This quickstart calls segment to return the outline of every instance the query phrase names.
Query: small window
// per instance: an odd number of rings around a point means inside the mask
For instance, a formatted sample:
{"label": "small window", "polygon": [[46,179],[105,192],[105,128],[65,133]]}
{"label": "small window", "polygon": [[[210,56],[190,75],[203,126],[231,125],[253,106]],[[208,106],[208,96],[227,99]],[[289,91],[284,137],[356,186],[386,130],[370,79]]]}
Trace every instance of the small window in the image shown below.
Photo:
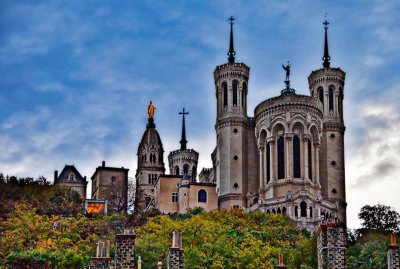
{"label": "small window", "polygon": [[202,189],[198,191],[198,202],[202,202],[206,203],[207,201],[207,192],[203,189]]}
{"label": "small window", "polygon": [[335,194],[337,193],[337,191],[334,187],[334,189],[332,189],[332,193]]}
{"label": "small window", "polygon": [[74,181],[75,180],[75,176],[74,173],[70,173],[69,175],[69,179],[70,181]]}
{"label": "small window", "polygon": [[238,129],[236,128],[234,128],[233,133],[236,134],[238,133]]}
{"label": "small window", "polygon": [[227,107],[228,103],[228,94],[227,83],[225,82],[222,83],[223,93],[223,107]]}
{"label": "small window", "polygon": [[181,187],[180,186],[180,183],[176,183],[177,188]]}
{"label": "small window", "polygon": [[175,168],[175,175],[178,176],[179,176],[179,171],[180,173],[179,168],[177,165]]}
{"label": "small window", "polygon": [[336,166],[336,162],[335,161],[331,161],[331,165],[334,166]]}
{"label": "small window", "polygon": [[333,134],[330,134],[330,138],[333,139],[335,138],[335,134],[331,133]]}
{"label": "small window", "polygon": [[239,209],[240,208],[239,205],[233,205],[233,209]]}
{"label": "small window", "polygon": [[238,156],[236,154],[233,158],[235,161],[238,160]]}
{"label": "small window", "polygon": [[239,185],[236,183],[234,183],[233,187],[234,189],[238,189]]}
{"label": "small window", "polygon": [[185,175],[189,175],[189,166],[188,165],[184,165],[183,170],[183,174]]}
{"label": "small window", "polygon": [[238,88],[238,81],[236,80],[234,80],[232,84],[233,98],[233,106],[237,106]]}
{"label": "small window", "polygon": [[172,194],[172,202],[174,203],[178,203],[178,193],[174,192]]}
{"label": "small window", "polygon": [[303,200],[300,204],[300,213],[301,217],[307,217],[307,203],[304,201]]}

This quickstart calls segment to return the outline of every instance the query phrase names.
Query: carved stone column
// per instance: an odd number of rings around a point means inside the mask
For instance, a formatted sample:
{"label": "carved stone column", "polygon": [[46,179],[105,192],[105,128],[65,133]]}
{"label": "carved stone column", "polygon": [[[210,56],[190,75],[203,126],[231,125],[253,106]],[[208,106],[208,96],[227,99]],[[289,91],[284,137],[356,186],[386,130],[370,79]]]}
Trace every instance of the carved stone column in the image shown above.
{"label": "carved stone column", "polygon": [[260,172],[260,193],[263,193],[265,188],[265,184],[266,180],[265,171],[266,164],[265,163],[265,149],[264,142],[263,144],[259,146],[258,151],[260,155],[259,158],[260,162],[259,166]]}
{"label": "carved stone column", "polygon": [[313,143],[314,149],[314,165],[315,182],[316,182],[318,186],[320,186],[319,169],[319,159],[320,145],[320,141],[316,140],[318,141],[314,141],[314,145]]}

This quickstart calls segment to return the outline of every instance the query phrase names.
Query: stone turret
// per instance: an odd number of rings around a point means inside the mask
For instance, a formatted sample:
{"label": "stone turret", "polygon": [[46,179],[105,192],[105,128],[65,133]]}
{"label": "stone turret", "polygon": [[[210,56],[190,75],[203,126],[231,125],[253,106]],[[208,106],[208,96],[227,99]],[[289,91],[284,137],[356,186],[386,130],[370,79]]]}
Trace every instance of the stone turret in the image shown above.
{"label": "stone turret", "polygon": [[154,199],[154,184],[159,176],[165,173],[165,167],[163,159],[164,150],[160,136],[156,129],[156,126],[154,122],[154,107],[151,115],[150,108],[152,108],[152,102],[149,106],[149,115],[148,122],[146,125],[146,129],[139,144],[137,153],[138,159],[138,164],[136,172],[136,182],[137,186],[136,197],[137,197],[136,204],[137,211],[141,212],[151,208],[152,202]]}
{"label": "stone turret", "polygon": [[325,38],[323,64],[323,68],[313,71],[308,78],[311,95],[321,103],[323,107],[322,133],[321,138],[320,171],[321,194],[328,201],[337,204],[337,216],[342,222],[346,224],[346,209],[345,178],[344,140],[345,127],[343,117],[343,104],[345,77],[345,72],[338,68],[334,68],[330,67],[330,58],[328,48],[327,25],[330,24],[326,21],[324,22],[325,34]]}
{"label": "stone turret", "polygon": [[256,158],[256,147],[254,135],[254,120],[247,117],[247,98],[249,74],[250,70],[248,66],[243,63],[236,63],[233,41],[233,32],[232,28],[234,19],[231,16],[231,29],[230,42],[228,56],[228,63],[216,67],[214,71],[214,78],[216,93],[217,109],[216,130],[217,144],[213,160],[213,165],[217,186],[219,207],[227,209],[243,207],[247,205],[246,196],[249,193],[256,193],[258,189],[257,175],[258,165]]}

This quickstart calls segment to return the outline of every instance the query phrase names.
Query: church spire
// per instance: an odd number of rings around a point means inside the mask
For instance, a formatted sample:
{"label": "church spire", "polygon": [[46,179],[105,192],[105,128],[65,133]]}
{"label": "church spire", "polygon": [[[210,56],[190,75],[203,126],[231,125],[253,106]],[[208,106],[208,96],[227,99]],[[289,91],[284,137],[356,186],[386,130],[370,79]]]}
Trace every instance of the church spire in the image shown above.
{"label": "church spire", "polygon": [[324,23],[323,23],[325,31],[325,35],[324,50],[324,55],[322,59],[323,60],[323,64],[324,68],[329,68],[330,66],[330,59],[331,59],[329,55],[328,46],[328,38],[327,31],[329,23],[326,19]]}
{"label": "church spire", "polygon": [[186,112],[185,113],[185,108],[183,108],[183,112],[179,112],[180,115],[182,115],[182,132],[180,144],[181,144],[181,150],[186,150],[187,148],[186,132],[185,127],[185,115],[187,115],[190,113]]}
{"label": "church spire", "polygon": [[230,35],[230,39],[229,52],[226,54],[230,57],[228,59],[229,63],[234,63],[235,61],[235,57],[234,57],[236,53],[235,53],[234,49],[233,38],[233,27],[234,21],[235,19],[231,16],[228,20],[231,26]]}

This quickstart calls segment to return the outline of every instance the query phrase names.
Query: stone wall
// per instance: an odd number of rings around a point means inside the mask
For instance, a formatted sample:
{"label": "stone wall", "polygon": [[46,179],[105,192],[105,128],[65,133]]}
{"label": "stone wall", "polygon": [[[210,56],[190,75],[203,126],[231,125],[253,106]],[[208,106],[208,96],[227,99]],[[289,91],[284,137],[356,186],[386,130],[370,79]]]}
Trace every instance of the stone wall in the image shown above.
{"label": "stone wall", "polygon": [[118,234],[116,235],[115,258],[115,268],[118,269],[135,269],[134,256],[135,238],[135,234],[133,230],[127,230],[129,229],[125,230],[123,234]]}
{"label": "stone wall", "polygon": [[327,222],[320,225],[319,229],[317,231],[317,245],[318,265],[318,269],[329,269],[333,268],[338,269],[344,269],[346,262],[346,232],[344,223]]}

